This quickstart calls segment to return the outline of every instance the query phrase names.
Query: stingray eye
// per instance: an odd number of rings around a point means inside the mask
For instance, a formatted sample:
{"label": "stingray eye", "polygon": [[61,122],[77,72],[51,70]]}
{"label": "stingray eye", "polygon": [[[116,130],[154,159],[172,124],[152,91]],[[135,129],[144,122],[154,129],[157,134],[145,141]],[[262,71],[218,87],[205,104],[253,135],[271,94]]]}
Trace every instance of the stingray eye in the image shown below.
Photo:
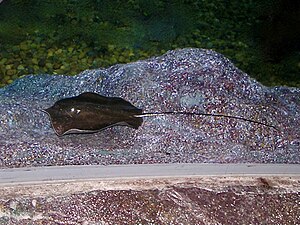
{"label": "stingray eye", "polygon": [[70,109],[71,113],[74,113],[79,114],[81,110],[79,109],[72,108]]}

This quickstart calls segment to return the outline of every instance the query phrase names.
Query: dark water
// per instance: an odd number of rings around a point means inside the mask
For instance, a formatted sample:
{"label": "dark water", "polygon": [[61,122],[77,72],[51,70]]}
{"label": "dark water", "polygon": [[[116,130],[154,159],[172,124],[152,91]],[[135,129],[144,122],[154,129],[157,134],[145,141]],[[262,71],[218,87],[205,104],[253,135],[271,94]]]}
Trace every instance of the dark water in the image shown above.
{"label": "dark water", "polygon": [[267,85],[282,85],[299,86],[300,67],[299,62],[299,32],[297,32],[299,21],[299,1],[270,0],[258,2],[244,1],[195,0],[155,1],[136,0],[128,1],[89,0],[85,1],[67,0],[42,1],[34,0],[23,1],[17,0],[3,0],[0,5],[0,85],[3,86],[24,75],[45,73],[74,75],[86,69],[106,67],[119,63],[126,63],[147,58],[154,55],[160,55],[166,51],[177,48],[193,47],[216,50],[232,60],[238,67],[260,81]]}

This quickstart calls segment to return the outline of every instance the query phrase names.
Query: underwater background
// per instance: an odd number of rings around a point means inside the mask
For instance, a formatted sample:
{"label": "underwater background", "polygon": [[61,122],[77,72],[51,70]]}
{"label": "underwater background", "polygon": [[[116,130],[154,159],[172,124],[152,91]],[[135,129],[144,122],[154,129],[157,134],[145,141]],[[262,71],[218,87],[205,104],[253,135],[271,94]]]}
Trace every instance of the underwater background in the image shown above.
{"label": "underwater background", "polygon": [[264,1],[238,0],[225,1],[221,0],[177,0],[171,1],[151,0],[87,0],[83,1],[73,0],[5,0],[0,2],[0,87],[10,84],[16,79],[28,74],[61,74],[74,75],[84,70],[110,66],[114,64],[131,62],[159,55],[173,49],[191,47],[211,49],[223,54],[234,62],[236,66],[265,85],[270,86],[283,85],[300,87],[300,1],[294,0],[268,0]]}

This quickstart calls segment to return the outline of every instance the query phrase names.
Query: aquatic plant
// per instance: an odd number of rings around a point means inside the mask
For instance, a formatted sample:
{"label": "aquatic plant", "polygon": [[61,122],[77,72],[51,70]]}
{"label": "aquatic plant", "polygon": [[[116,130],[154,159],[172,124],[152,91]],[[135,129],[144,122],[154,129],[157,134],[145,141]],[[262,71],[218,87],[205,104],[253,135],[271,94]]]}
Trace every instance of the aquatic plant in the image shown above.
{"label": "aquatic plant", "polygon": [[[253,35],[253,31],[257,25],[262,24],[257,9],[261,6],[262,2],[243,0],[239,1],[205,0],[148,1],[144,0],[88,0],[84,1],[68,0],[41,1],[35,0],[10,0],[1,3],[0,12],[1,19],[0,26],[1,51],[0,56],[0,85],[4,85],[25,74],[32,73],[42,73],[75,74],[85,69],[91,68],[106,67],[116,63],[124,63],[160,54],[170,49],[189,47],[206,48],[216,50],[232,60],[237,66],[257,79],[268,85],[286,84],[295,86],[299,85],[299,54],[296,52],[277,62],[270,62],[266,60],[261,51],[261,45]],[[289,79],[285,79],[287,72]],[[277,2],[282,0],[272,0]]]}

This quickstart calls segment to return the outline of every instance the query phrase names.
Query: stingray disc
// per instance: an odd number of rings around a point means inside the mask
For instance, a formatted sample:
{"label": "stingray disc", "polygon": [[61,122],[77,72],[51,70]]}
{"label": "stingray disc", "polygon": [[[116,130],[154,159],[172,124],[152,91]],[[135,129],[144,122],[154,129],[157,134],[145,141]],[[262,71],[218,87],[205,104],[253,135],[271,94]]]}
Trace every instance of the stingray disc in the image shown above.
{"label": "stingray disc", "polygon": [[78,96],[64,99],[57,101],[51,108],[43,110],[49,115],[53,129],[55,130],[56,134],[60,136],[65,134],[78,133],[88,133],[95,132],[114,126],[128,126],[137,129],[142,123],[144,119],[136,117],[133,115],[142,114],[142,110],[137,108],[130,103],[119,97],[107,97],[99,95],[95,93],[86,92]]}

